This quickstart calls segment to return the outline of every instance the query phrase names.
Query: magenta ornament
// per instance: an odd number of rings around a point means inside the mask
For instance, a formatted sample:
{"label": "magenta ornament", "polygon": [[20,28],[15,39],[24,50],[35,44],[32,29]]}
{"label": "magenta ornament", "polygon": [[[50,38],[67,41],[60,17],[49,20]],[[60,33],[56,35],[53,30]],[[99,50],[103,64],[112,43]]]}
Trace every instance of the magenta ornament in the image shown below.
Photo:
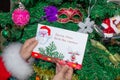
{"label": "magenta ornament", "polygon": [[18,8],[14,10],[12,14],[12,19],[14,23],[18,26],[22,27],[26,25],[27,24],[28,24],[30,17],[30,16],[29,12],[25,9]]}

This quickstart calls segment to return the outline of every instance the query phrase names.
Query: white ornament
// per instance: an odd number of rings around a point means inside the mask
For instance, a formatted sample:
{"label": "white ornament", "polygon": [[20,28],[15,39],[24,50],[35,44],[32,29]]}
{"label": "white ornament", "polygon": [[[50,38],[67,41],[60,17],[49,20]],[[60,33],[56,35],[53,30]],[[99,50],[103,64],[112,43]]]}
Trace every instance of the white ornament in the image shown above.
{"label": "white ornament", "polygon": [[93,29],[94,21],[90,21],[90,19],[91,18],[87,17],[84,22],[77,23],[79,24],[77,25],[81,28],[77,31],[79,32],[84,33],[92,33],[93,31]]}

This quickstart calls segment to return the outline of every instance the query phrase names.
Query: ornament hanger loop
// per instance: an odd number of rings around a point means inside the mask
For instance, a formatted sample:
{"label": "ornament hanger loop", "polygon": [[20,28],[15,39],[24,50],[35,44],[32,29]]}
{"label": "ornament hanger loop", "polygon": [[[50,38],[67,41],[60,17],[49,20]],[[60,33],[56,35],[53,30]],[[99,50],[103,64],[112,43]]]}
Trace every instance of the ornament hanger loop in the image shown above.
{"label": "ornament hanger loop", "polygon": [[19,8],[24,10],[25,8],[25,6],[20,2],[18,2],[19,6]]}
{"label": "ornament hanger loop", "polygon": [[90,17],[91,12],[97,1],[98,0],[95,0],[95,2],[90,8],[91,0],[89,0],[89,4],[88,11],[88,17]]}

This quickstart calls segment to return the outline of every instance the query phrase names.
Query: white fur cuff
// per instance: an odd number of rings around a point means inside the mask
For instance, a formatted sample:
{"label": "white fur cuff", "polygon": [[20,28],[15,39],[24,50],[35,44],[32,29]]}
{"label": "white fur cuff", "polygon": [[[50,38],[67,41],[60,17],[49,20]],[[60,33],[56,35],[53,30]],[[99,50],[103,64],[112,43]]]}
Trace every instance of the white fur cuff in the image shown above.
{"label": "white fur cuff", "polygon": [[33,73],[32,66],[22,59],[22,57],[21,57],[19,52],[22,45],[23,44],[17,43],[13,43],[11,44],[5,48],[2,55],[4,64],[5,64],[6,68],[12,75],[13,76],[19,79],[20,80],[26,80],[30,75],[31,77],[32,71]]}

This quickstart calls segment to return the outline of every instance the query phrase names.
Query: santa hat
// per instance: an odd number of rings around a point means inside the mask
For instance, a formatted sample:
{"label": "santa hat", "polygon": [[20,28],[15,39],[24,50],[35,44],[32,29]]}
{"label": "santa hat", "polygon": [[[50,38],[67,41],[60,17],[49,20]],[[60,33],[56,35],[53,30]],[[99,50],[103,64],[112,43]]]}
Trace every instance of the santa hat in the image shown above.
{"label": "santa hat", "polygon": [[44,29],[48,31],[48,35],[50,36],[51,35],[51,31],[50,28],[49,28],[46,26],[41,26],[40,29]]}

